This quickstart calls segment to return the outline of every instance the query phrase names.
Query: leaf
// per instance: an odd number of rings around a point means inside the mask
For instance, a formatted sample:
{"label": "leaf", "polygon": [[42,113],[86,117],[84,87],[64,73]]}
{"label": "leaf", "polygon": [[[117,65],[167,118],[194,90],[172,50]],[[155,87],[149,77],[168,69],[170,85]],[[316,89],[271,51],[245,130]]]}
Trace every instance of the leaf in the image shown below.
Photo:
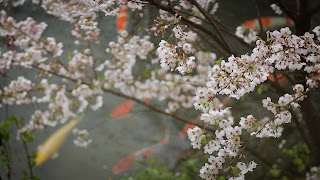
{"label": "leaf", "polygon": [[156,158],[154,157],[152,158],[150,158],[149,163],[154,164],[152,163],[156,163]]}
{"label": "leaf", "polygon": [[201,144],[204,145],[206,144],[206,137],[205,137],[201,140]]}
{"label": "leaf", "polygon": [[150,69],[145,69],[143,72],[144,77],[147,78],[151,77],[149,70]]}
{"label": "leaf", "polygon": [[101,73],[98,78],[98,80],[102,81],[106,79],[104,77]]}
{"label": "leaf", "polygon": [[269,85],[267,84],[262,84],[258,89],[257,91],[259,95],[262,93],[263,89],[265,89],[269,87]]}
{"label": "leaf", "polygon": [[241,100],[244,100],[248,97],[249,93],[244,94],[241,98]]}
{"label": "leaf", "polygon": [[221,61],[222,61],[224,57],[220,57],[219,59],[214,61],[215,64],[221,65]]}

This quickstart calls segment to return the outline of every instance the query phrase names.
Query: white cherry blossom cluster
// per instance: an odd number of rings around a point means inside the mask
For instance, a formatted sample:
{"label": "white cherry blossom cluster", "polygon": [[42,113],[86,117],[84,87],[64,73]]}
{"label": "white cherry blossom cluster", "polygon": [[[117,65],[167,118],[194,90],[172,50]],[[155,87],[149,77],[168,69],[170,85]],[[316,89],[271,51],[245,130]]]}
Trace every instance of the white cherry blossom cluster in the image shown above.
{"label": "white cherry blossom cluster", "polygon": [[37,102],[39,103],[50,102],[52,99],[52,94],[58,91],[58,85],[54,84],[49,84],[47,79],[42,79],[38,86],[39,91],[40,91],[44,93],[44,96],[40,98],[37,98]]}
{"label": "white cherry blossom cluster", "polygon": [[4,10],[3,9],[0,13],[0,36],[5,36],[3,37],[9,36],[13,36],[14,40],[13,45],[18,46],[19,46],[23,49],[24,49],[31,39],[35,41],[39,40],[43,32],[46,28],[47,24],[43,22],[39,23],[35,21],[30,17],[29,17],[24,21],[20,21],[18,24],[12,17],[8,16]]}
{"label": "white cherry blossom cluster", "polygon": [[[179,73],[183,75],[187,73],[191,74],[192,70],[196,67],[195,61],[194,63],[195,57],[193,56],[189,56],[187,55],[194,52],[194,50],[191,44],[186,41],[195,41],[195,37],[189,38],[188,35],[189,34],[192,35],[193,31],[192,33],[190,30],[188,34],[184,32],[182,31],[181,27],[177,26],[173,27],[173,31],[177,39],[179,39],[178,46],[171,44],[164,40],[161,40],[157,49],[157,52],[159,56],[160,60],[160,66],[164,69],[173,71],[174,69],[178,70]],[[180,45],[183,43],[181,51],[179,46]],[[178,55],[180,54],[177,52],[179,52],[183,55]],[[176,66],[178,62],[178,66],[176,68]]]}
{"label": "white cherry blossom cluster", "polygon": [[290,70],[299,70],[305,67],[304,70],[308,72],[316,72],[320,67],[319,58],[306,63],[301,60],[304,57],[308,57],[319,51],[320,46],[313,41],[314,36],[308,32],[303,36],[299,37],[291,34],[290,28],[283,28],[279,31],[271,32],[267,42],[260,40],[255,41],[257,46],[252,50],[252,55],[243,55],[240,57],[229,56],[228,61],[222,60],[221,65],[215,65],[209,75],[211,80],[207,84],[208,87],[213,94],[224,94],[238,99],[245,94],[254,90],[257,85],[267,80],[268,73],[273,73],[274,69],[283,70],[288,68]]}
{"label": "white cherry blossom cluster", "polygon": [[[213,15],[217,12],[219,5],[219,3],[215,0],[197,0],[201,8],[202,8],[208,12],[212,15]],[[204,17],[203,15],[196,6],[192,4],[187,0],[179,0],[179,6],[174,7],[178,9],[182,9],[187,10],[191,10],[191,13],[202,18]],[[198,24],[202,24],[202,20],[198,19],[200,18],[193,17],[189,19]]]}
{"label": "white cherry blossom cluster", "polygon": [[262,100],[263,106],[264,107],[265,107],[274,114],[274,118],[270,120],[271,119],[266,119],[264,124],[263,126],[258,128],[260,130],[257,132],[252,132],[251,135],[255,135],[260,138],[265,137],[280,137],[283,129],[284,128],[280,127],[283,123],[290,123],[291,121],[291,114],[287,109],[291,107],[295,107],[296,108],[300,107],[299,102],[303,101],[303,99],[307,96],[305,95],[304,94],[304,89],[303,85],[299,84],[296,84],[293,88],[293,90],[297,93],[292,95],[286,94],[280,97],[278,101],[278,104],[272,103],[271,98],[267,97],[267,98]]}
{"label": "white cherry blossom cluster", "polygon": [[245,178],[245,174],[250,171],[251,173],[255,167],[256,169],[256,165],[258,165],[253,161],[251,161],[247,164],[242,162],[238,162],[236,166],[240,171],[240,174],[239,172],[238,177],[232,177],[228,179],[230,180],[244,180]]}
{"label": "white cherry blossom cluster", "polygon": [[[119,5],[125,4],[123,3],[126,1],[122,0],[117,0],[119,1],[111,0],[102,1],[88,0],[79,0],[80,2],[85,4],[90,8],[91,8],[95,11],[101,11],[105,13],[105,16],[116,16],[118,13],[119,9]],[[77,3],[77,0],[75,0],[75,3]]]}
{"label": "white cherry blossom cluster", "polygon": [[170,44],[164,40],[161,40],[160,44],[159,42],[159,47],[157,48],[157,52],[160,58],[160,65],[163,69],[168,70],[169,70],[173,71],[176,66],[176,62],[179,61],[180,61],[180,57],[176,51],[177,47],[177,46]]}
{"label": "white cherry blossom cluster", "polygon": [[36,110],[31,117],[30,122],[29,120],[29,125],[26,126],[31,126],[30,130],[31,129],[40,130],[45,128],[43,127],[49,126],[53,127],[56,126],[57,122],[56,121],[52,121],[50,115],[49,111],[47,110],[41,111],[43,110]]}
{"label": "white cherry blossom cluster", "polygon": [[73,0],[76,2],[80,2],[85,4],[89,7],[90,7],[95,11],[101,11],[105,13],[105,16],[114,16],[118,15],[119,9],[119,7],[124,6],[125,6],[133,10],[133,11],[137,9],[142,11],[142,7],[146,4],[144,1],[140,0],[129,1],[125,0],[104,0],[100,1],[90,0]]}
{"label": "white cherry blossom cluster", "polygon": [[107,60],[103,63],[97,66],[99,71],[103,71],[103,75],[104,79],[102,83],[104,88],[108,88],[112,87],[119,88],[123,93],[127,94],[131,92],[129,89],[128,85],[133,83],[133,78],[132,70],[135,64],[138,56],[142,60],[146,59],[149,52],[153,49],[154,45],[149,40],[149,36],[144,36],[142,39],[138,36],[134,36],[130,38],[126,37],[126,33],[124,34],[118,37],[117,42],[109,42],[109,48],[106,49],[107,53],[111,53],[113,57],[111,60]]}
{"label": "white cherry blossom cluster", "polygon": [[202,140],[205,136],[203,131],[197,126],[192,129],[189,129],[187,133],[188,133],[188,138],[190,139],[191,143],[191,144],[193,147],[194,148],[200,149],[201,148],[201,144]]}
{"label": "white cherry blossom cluster", "polygon": [[23,76],[20,76],[16,79],[18,80],[12,80],[9,85],[3,88],[3,92],[0,92],[0,94],[2,97],[2,103],[11,105],[14,104],[20,105],[21,104],[29,104],[37,100],[36,99],[35,97],[30,97],[29,95],[29,91],[31,91],[34,86],[34,82],[33,84],[30,80],[24,78]]}
{"label": "white cherry blossom cluster", "polygon": [[256,86],[266,80],[268,76],[270,71],[273,71],[272,67],[267,64],[263,61],[256,57],[254,52],[251,56],[247,55],[242,55],[239,57],[229,56],[228,61],[222,60],[220,65],[215,65],[212,69],[209,75],[210,80],[207,84],[207,86],[212,94],[212,95],[219,94],[229,95],[231,97],[238,99],[247,93],[253,91]]}
{"label": "white cherry blossom cluster", "polygon": [[320,167],[311,167],[310,172],[307,172],[306,175],[306,180],[316,180],[320,179],[320,172],[319,174],[320,170]]}
{"label": "white cherry blossom cluster", "polygon": [[[252,128],[252,124],[257,122],[254,121],[252,116],[248,116],[247,118],[242,118],[240,122],[240,126],[234,126],[234,122],[230,112],[229,108],[223,108],[223,106],[217,98],[211,99],[208,95],[210,92],[205,88],[198,88],[196,96],[196,101],[194,104],[196,109],[201,109],[203,112],[200,119],[204,121],[207,124],[215,125],[218,128],[215,132],[215,138],[209,137],[213,139],[206,143],[204,147],[204,152],[207,153],[212,154],[217,151],[216,156],[212,155],[209,158],[207,163],[201,168],[200,173],[200,177],[204,179],[214,179],[220,173],[227,158],[235,158],[238,154],[240,150],[241,146],[240,136],[243,128],[249,130]],[[188,132],[189,138],[194,148],[201,148],[201,143],[205,137],[206,132],[197,127],[196,129],[189,129]],[[244,177],[244,174],[247,173],[249,168],[242,168],[239,177]]]}
{"label": "white cherry blossom cluster", "polygon": [[240,38],[244,40],[247,43],[251,43],[256,41],[257,39],[257,34],[258,34],[254,29],[245,27],[243,26],[238,26],[236,29],[235,35]]}
{"label": "white cherry blossom cluster", "polygon": [[71,118],[74,118],[76,115],[72,112],[71,107],[72,103],[73,103],[71,99],[67,97],[65,87],[62,87],[56,94],[55,98],[49,103],[48,107],[50,112],[55,114],[57,120],[58,120],[62,123],[64,123]]}
{"label": "white cherry blossom cluster", "polygon": [[[217,150],[217,157],[209,159],[200,171],[200,177],[207,179],[214,179],[221,169],[226,157],[234,158],[238,155],[241,144],[240,137],[243,129],[247,130],[252,136],[261,138],[264,137],[280,137],[283,131],[282,124],[291,122],[291,114],[287,109],[291,107],[299,107],[299,103],[305,98],[305,88],[300,84],[295,85],[293,89],[296,93],[292,95],[286,94],[279,98],[278,104],[272,103],[269,97],[263,100],[263,105],[274,114],[274,118],[266,118],[259,121],[251,115],[240,118],[239,126],[234,125],[233,119],[229,112],[229,108],[224,108],[216,97],[219,94],[225,94],[238,99],[245,94],[254,90],[257,85],[265,81],[268,75],[276,69],[281,70],[288,68],[290,70],[300,70],[307,64],[302,62],[300,58],[305,58],[315,53],[319,47],[313,40],[313,36],[307,33],[303,36],[299,37],[291,34],[289,28],[285,28],[278,31],[272,32],[266,43],[260,39],[256,43],[257,46],[252,50],[252,55],[243,55],[240,57],[229,56],[228,61],[222,60],[220,64],[214,66],[209,74],[209,80],[204,88],[198,88],[194,105],[196,109],[202,110],[201,118],[206,124],[218,127],[215,133],[217,138],[206,143],[204,147],[204,152],[211,154]],[[201,142],[206,136],[199,136],[207,133],[199,128],[194,130],[189,129],[191,135],[189,138],[194,148],[201,148]],[[317,76],[309,78],[309,89],[316,87],[314,84],[319,83]],[[318,67],[318,60],[310,60],[307,65]],[[234,179],[244,179],[245,170]],[[242,170],[245,169],[242,163],[238,168]],[[316,68],[310,71],[315,72]],[[218,159],[213,161],[211,159]]]}
{"label": "white cherry blossom cluster", "polygon": [[103,106],[103,100],[102,96],[98,96],[96,95],[101,95],[103,92],[100,87],[99,89],[98,87],[93,89],[87,85],[85,84],[81,84],[79,87],[72,90],[72,95],[78,99],[80,104],[78,109],[77,112],[79,113],[84,112],[88,105],[89,104],[88,101],[94,97],[97,96],[96,104],[90,106],[94,110],[96,110]]}
{"label": "white cherry blossom cluster", "polygon": [[76,137],[77,138],[73,141],[76,146],[86,148],[92,141],[92,139],[89,139],[88,136],[89,134],[87,130],[85,129],[80,130],[76,128],[72,131],[73,133]]}
{"label": "white cherry blossom cluster", "polygon": [[0,18],[1,24],[0,28],[1,36],[9,37],[13,37],[12,42],[12,46],[16,46],[23,50],[21,53],[16,50],[10,50],[5,52],[0,55],[0,69],[4,68],[8,69],[12,66],[20,66],[24,67],[29,68],[36,64],[41,64],[42,67],[50,71],[50,66],[43,64],[48,59],[43,55],[51,54],[53,58],[61,56],[62,52],[63,45],[60,41],[58,44],[53,37],[49,37],[45,39],[40,39],[43,32],[47,26],[44,22],[40,23],[36,22],[31,18],[28,18],[24,21],[19,22],[17,23],[12,17],[8,17],[4,11],[0,11]]}
{"label": "white cherry blossom cluster", "polygon": [[280,15],[284,14],[283,13],[280,7],[276,4],[271,4],[270,6],[274,11],[276,14]]}
{"label": "white cherry blossom cluster", "polygon": [[179,109],[184,108],[192,108],[194,101],[194,93],[198,85],[203,85],[202,80],[197,76],[188,77],[177,74],[167,73],[165,69],[161,69],[157,72],[151,72],[151,77],[144,81],[135,81],[134,84],[135,89],[130,91],[130,95],[133,95],[139,99],[149,98],[150,99],[155,98],[161,101],[166,100],[168,101],[168,106],[166,109],[167,112],[174,112]]}
{"label": "white cherry blossom cluster", "polygon": [[83,40],[93,40],[97,42],[98,44],[98,38],[100,31],[100,30],[97,26],[97,22],[95,21],[96,17],[96,14],[93,8],[89,6],[84,3],[76,2],[68,2],[61,0],[46,0],[42,2],[42,6],[46,11],[47,13],[55,16],[62,20],[69,22],[72,24],[75,24],[75,28],[76,29],[72,30],[72,35],[73,35],[79,39],[75,41],[76,44],[80,44],[82,39]]}

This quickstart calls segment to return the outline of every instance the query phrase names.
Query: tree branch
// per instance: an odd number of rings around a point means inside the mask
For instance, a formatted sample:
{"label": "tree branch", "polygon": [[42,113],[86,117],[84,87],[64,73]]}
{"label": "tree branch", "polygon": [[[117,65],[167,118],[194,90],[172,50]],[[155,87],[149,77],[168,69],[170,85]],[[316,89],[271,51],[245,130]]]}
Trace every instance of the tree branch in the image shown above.
{"label": "tree branch", "polygon": [[288,9],[287,6],[285,6],[283,2],[281,1],[283,0],[270,0],[271,2],[276,4],[280,7],[283,12],[284,10],[284,13],[288,16],[294,21],[296,20],[296,16],[294,12]]}
{"label": "tree branch", "polygon": [[[203,26],[195,23],[191,21],[187,18],[183,16],[181,16],[181,20],[184,22],[188,25],[193,26],[193,27],[202,31],[211,37],[224,49],[231,54],[232,54],[219,38],[211,31],[207,29]],[[181,15],[171,7],[170,6],[166,6],[156,2],[155,0],[148,0],[148,2],[152,5],[153,5],[157,8],[159,8],[168,12],[174,15],[176,14]]]}
{"label": "tree branch", "polygon": [[229,42],[221,31],[219,27],[217,25],[214,19],[212,19],[210,15],[204,10],[196,0],[188,0],[193,3],[204,16],[210,21],[211,25],[215,28],[219,35],[222,40],[222,41],[227,48],[228,48],[228,52],[233,53],[231,54],[237,55],[235,51],[233,49],[229,43]]}
{"label": "tree branch", "polygon": [[265,36],[264,30],[263,27],[261,20],[261,16],[257,2],[257,0],[253,0],[253,3],[256,11],[257,17],[259,23],[260,31],[259,33],[262,38],[263,34]]}

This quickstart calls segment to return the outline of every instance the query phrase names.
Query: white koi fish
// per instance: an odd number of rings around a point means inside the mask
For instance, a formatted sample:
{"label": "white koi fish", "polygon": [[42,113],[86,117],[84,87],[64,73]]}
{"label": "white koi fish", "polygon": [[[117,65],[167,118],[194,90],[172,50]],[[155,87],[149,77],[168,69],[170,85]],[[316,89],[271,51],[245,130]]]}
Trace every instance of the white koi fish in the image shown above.
{"label": "white koi fish", "polygon": [[38,147],[37,151],[37,155],[35,159],[35,163],[37,167],[38,166],[42,164],[44,162],[50,157],[52,157],[61,146],[65,140],[67,136],[71,131],[77,124],[79,121],[83,119],[84,115],[84,114],[81,115],[71,120],[63,126],[57,130],[42,144]]}

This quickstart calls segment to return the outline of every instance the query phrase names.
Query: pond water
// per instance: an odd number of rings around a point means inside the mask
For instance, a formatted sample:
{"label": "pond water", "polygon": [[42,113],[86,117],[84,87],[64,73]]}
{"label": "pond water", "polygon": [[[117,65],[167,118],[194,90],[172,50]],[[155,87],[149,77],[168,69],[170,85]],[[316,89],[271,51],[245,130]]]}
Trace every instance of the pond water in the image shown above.
{"label": "pond water", "polygon": [[[86,148],[78,148],[73,143],[74,136],[71,133],[59,151],[59,156],[55,159],[49,160],[42,165],[34,168],[35,173],[42,179],[46,180],[69,179],[85,180],[90,179],[106,179],[110,178],[117,179],[123,174],[114,174],[112,170],[118,162],[129,154],[137,151],[142,148],[152,147],[165,137],[166,133],[170,134],[167,146],[157,146],[154,155],[159,163],[171,167],[175,165],[176,158],[182,150],[190,149],[190,141],[185,137],[179,137],[178,133],[183,129],[183,124],[171,118],[152,111],[134,102],[132,111],[136,112],[117,119],[112,119],[109,115],[112,109],[127,100],[108,94],[104,94],[104,106],[96,112],[87,110],[84,119],[76,127],[79,129],[88,129],[90,137],[94,141]],[[15,17],[18,21],[23,20],[30,16],[39,21],[44,21],[49,25],[46,30],[44,36],[54,36],[58,42],[64,42],[64,53],[61,57],[66,57],[69,52],[76,48],[72,41],[76,40],[69,33],[74,27],[67,22],[59,21],[54,17],[45,13],[42,9],[34,5],[28,4],[11,10],[11,15]],[[227,0],[220,4],[221,9],[225,9],[225,12],[218,12],[224,16],[219,16],[223,22],[227,22],[228,26],[234,29],[244,21],[255,17],[255,11],[251,10],[249,14],[246,7],[246,3],[250,4],[250,9],[253,8],[251,1],[235,1]],[[101,30],[100,46],[95,46],[94,51],[95,56],[103,59],[107,59],[105,49],[109,42],[116,39],[117,34],[114,17],[105,17],[102,13],[99,19],[99,27]],[[21,169],[27,170],[26,160],[22,144],[15,140],[15,134],[13,134],[10,144],[10,154],[13,158],[13,162],[14,168],[12,174],[12,179],[18,179],[22,178]],[[29,118],[34,109],[39,108],[39,105],[29,106],[9,106],[7,113],[5,108],[0,110],[0,117],[3,121],[8,114],[13,114]],[[46,140],[57,128],[49,128],[35,133],[35,141],[28,145],[32,152],[36,152],[37,146]],[[9,74],[12,79],[20,75],[24,76],[27,78],[34,79],[35,72],[25,70],[21,69]],[[130,19],[128,27],[129,31],[138,24],[148,24],[153,19],[147,18],[142,18]],[[267,15],[274,15],[265,2],[261,6],[262,14]],[[197,113],[191,112],[188,117],[196,121]],[[1,86],[8,84],[9,80],[1,79]],[[152,102],[163,108],[165,108],[164,103],[156,102]],[[243,109],[235,109],[234,113],[242,113]],[[248,102],[245,107],[255,107]],[[7,173],[0,169],[1,175]],[[134,168],[124,172],[128,172],[137,169]],[[16,129],[11,129],[14,133]]]}
{"label": "pond water", "polygon": [[[97,111],[87,110],[84,118],[76,127],[79,129],[87,129],[93,141],[87,148],[78,148],[73,143],[74,137],[71,132],[65,142],[58,152],[59,156],[54,159],[50,159],[38,167],[34,167],[35,174],[46,180],[69,179],[87,180],[91,178],[96,179],[100,179],[117,178],[123,174],[117,175],[112,172],[113,168],[118,162],[129,154],[137,151],[143,148],[154,147],[155,150],[152,156],[156,158],[158,163],[172,167],[175,165],[175,158],[181,151],[190,147],[190,144],[186,137],[179,137],[178,133],[184,125],[166,116],[154,112],[134,102],[131,114],[115,119],[110,118],[110,114],[113,108],[127,100],[110,94],[104,94],[104,106]],[[11,9],[10,15],[14,17],[17,21],[24,20],[28,17],[32,17],[37,21],[44,21],[49,25],[43,35],[46,37],[52,36],[56,38],[57,42],[63,42],[64,46],[64,52],[62,57],[66,57],[68,53],[77,48],[73,43],[75,39],[70,35],[73,25],[46,14],[42,8],[31,4],[27,4],[23,6]],[[107,59],[105,49],[110,41],[116,40],[117,33],[115,25],[115,17],[105,17],[102,13],[98,20],[101,31],[100,44],[94,47],[94,55],[102,59]],[[10,143],[10,153],[13,163],[12,179],[20,179],[22,176],[22,170],[27,170],[27,164],[22,144],[16,140],[16,129],[12,128],[13,133]],[[14,114],[18,117],[23,116],[29,119],[34,109],[41,109],[41,105],[30,105],[26,106],[9,106],[6,113],[6,108],[0,109],[0,116],[2,122],[9,114]],[[63,125],[61,125],[56,128],[47,128],[41,131],[36,132],[34,142],[28,144],[29,149],[35,153],[38,145],[43,143],[50,135]],[[36,72],[23,69],[19,69],[13,72],[8,72],[9,79],[1,79],[1,86],[7,85],[10,79],[17,79],[15,78],[22,75],[36,82],[40,80],[34,78]],[[133,25],[149,23],[150,19],[147,18],[139,21],[132,21],[128,23],[128,29],[132,29]],[[169,133],[169,140],[167,146],[154,146],[166,136]],[[136,169],[137,162],[134,167],[124,172],[129,172]],[[6,174],[5,169],[1,169],[2,178]],[[161,103],[157,103],[160,107],[165,108]],[[54,78],[51,82],[59,81]]]}

